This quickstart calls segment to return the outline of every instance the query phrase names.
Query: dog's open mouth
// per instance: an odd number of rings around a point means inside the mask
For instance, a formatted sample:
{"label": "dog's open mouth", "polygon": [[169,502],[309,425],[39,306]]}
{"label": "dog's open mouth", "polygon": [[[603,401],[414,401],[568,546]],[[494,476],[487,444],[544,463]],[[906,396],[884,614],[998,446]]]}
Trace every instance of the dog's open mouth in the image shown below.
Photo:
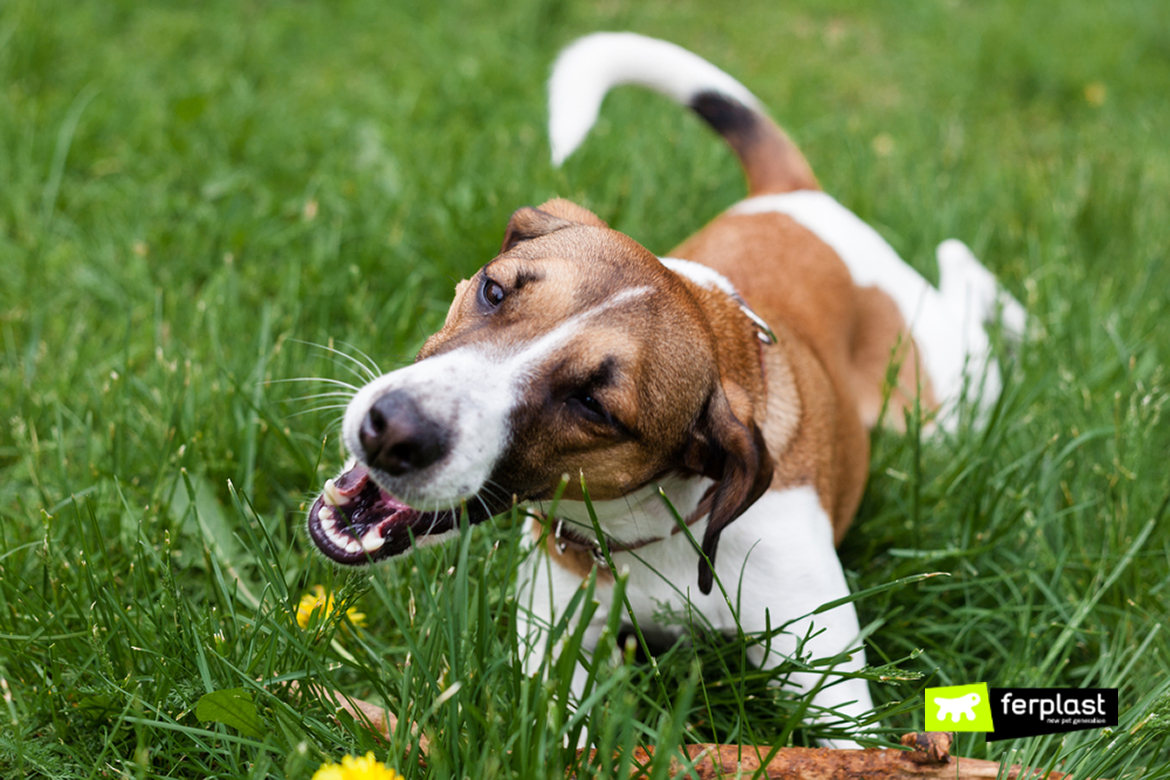
{"label": "dog's open mouth", "polygon": [[327,558],[344,565],[363,565],[403,553],[411,546],[412,538],[449,532],[458,528],[459,509],[431,512],[424,512],[413,509],[384,491],[372,480],[366,467],[358,462],[335,479],[326,480],[323,492],[309,510],[308,528],[311,539]]}

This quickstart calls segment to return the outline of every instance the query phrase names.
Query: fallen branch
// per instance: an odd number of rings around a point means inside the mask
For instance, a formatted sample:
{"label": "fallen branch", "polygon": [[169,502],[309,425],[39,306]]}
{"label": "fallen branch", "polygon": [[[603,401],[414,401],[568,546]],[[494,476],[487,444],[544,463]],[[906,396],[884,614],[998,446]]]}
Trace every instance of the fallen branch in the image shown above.
{"label": "fallen branch", "polygon": [[[999,776],[999,762],[950,756],[951,735],[942,733],[911,733],[903,736],[901,742],[912,750],[872,749],[783,748],[765,765],[761,763],[771,749],[756,746],[698,744],[685,746],[685,751],[694,765],[689,770],[677,759],[672,759],[668,777],[686,776],[701,780],[711,780],[755,776],[778,780],[944,780],[990,780]],[[1043,770],[1022,770],[1017,764],[1005,776],[1010,779],[1029,775],[1056,780],[1066,777],[1063,773],[1052,772],[1045,775]],[[632,757],[636,766],[647,766],[653,754],[652,750],[637,748]],[[636,771],[631,778],[643,778],[648,775]]]}
{"label": "fallen branch", "polygon": [[[390,740],[391,734],[398,729],[398,718],[384,707],[351,697],[336,690],[313,684],[307,684],[303,687],[309,688],[322,702],[332,702],[335,714],[345,712],[358,723],[386,741]],[[415,728],[413,735],[418,742],[420,753],[425,755],[429,747],[429,740]],[[291,693],[299,693],[302,686],[296,681],[290,681],[287,686]]]}
{"label": "fallen branch", "polygon": [[[676,758],[671,761],[668,777],[687,776],[700,780],[719,780],[750,775],[776,780],[970,780],[999,778],[999,762],[951,756],[952,737],[949,733],[906,733],[900,741],[908,750],[882,749],[780,748],[765,766],[762,762],[772,750],[766,747],[720,744],[694,744],[683,747],[693,765],[690,769]],[[332,701],[338,713],[343,712],[388,741],[399,724],[398,719],[384,708],[320,686],[311,687],[323,701]],[[1054,771],[1046,773],[1041,769],[1025,769],[1013,764],[1006,775],[1007,780],[1028,777],[1062,780],[1067,775]],[[634,767],[647,767],[652,758],[654,749],[636,748],[632,756]],[[415,730],[414,737],[424,758],[429,746],[427,738]],[[636,768],[630,777],[635,780],[648,776]],[[591,761],[596,759],[596,752],[588,754]]]}

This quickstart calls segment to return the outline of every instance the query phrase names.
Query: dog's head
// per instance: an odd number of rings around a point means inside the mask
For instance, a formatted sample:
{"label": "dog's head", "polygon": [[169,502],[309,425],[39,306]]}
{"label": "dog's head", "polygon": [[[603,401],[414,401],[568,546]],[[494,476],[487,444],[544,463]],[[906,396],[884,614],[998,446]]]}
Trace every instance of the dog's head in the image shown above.
{"label": "dog's head", "polygon": [[[771,480],[772,465],[743,390],[721,374],[715,335],[697,292],[634,240],[610,229],[590,211],[558,199],[538,208],[520,208],[509,221],[500,255],[459,286],[443,327],[425,343],[414,364],[378,378],[356,393],[342,423],[344,440],[357,462],[327,487],[309,512],[310,537],[327,557],[344,564],[363,564],[405,552],[410,546],[442,538],[455,529],[461,505],[475,524],[519,502],[551,499],[568,473],[567,499],[582,498],[576,477],[582,474],[593,500],[616,499],[672,474],[706,476],[716,481],[710,495],[711,511],[702,546],[712,560],[721,530],[761,495]],[[700,565],[700,586],[709,592],[712,572]]]}

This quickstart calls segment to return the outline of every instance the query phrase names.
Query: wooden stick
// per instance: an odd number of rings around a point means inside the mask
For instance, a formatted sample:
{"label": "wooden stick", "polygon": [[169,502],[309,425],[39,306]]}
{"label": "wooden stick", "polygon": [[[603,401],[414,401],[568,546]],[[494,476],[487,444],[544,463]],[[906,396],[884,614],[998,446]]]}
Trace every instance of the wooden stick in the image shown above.
{"label": "wooden stick", "polygon": [[[953,756],[949,753],[953,735],[946,733],[905,733],[900,742],[910,750],[881,749],[781,748],[765,766],[761,763],[772,749],[760,746],[717,744],[690,744],[684,748],[694,767],[688,770],[678,759],[672,759],[668,777],[677,777],[687,772],[697,780],[724,780],[753,774],[763,768],[761,776],[770,780],[985,780],[993,780],[999,776],[999,762]],[[345,712],[387,741],[399,725],[398,719],[384,708],[314,684],[312,689],[320,698],[333,702],[339,712]],[[1043,769],[1025,769],[1013,764],[1006,777],[1010,780],[1027,777],[1061,780],[1067,775],[1055,771],[1045,774]],[[632,756],[634,767],[647,767],[653,755],[653,749],[636,748]],[[413,730],[424,758],[429,746],[426,736]],[[645,772],[636,768],[631,776],[634,780],[647,777]],[[596,751],[589,753],[590,761],[596,761]]]}
{"label": "wooden stick", "polygon": [[[912,733],[902,736],[901,743],[914,749],[907,751],[876,748],[867,749],[783,748],[764,766],[761,762],[771,750],[754,746],[701,744],[687,745],[684,749],[694,764],[688,776],[701,780],[722,780],[754,775],[763,767],[761,776],[773,780],[955,780],[992,780],[998,776],[999,762],[950,756],[951,735],[943,733]],[[654,751],[637,747],[632,757],[636,766],[647,766]],[[1018,765],[1012,767],[1006,777],[1013,778],[1030,775],[1045,777],[1043,770],[1022,770]],[[683,775],[685,767],[673,758],[669,773],[670,778]],[[1050,780],[1062,780],[1064,773],[1052,772],[1045,776]],[[631,778],[646,778],[646,773],[635,770]]]}
{"label": "wooden stick", "polygon": [[[398,718],[384,707],[351,697],[336,690],[308,682],[304,687],[308,688],[323,701],[332,702],[335,708],[334,713],[347,712],[355,721],[386,741],[390,740],[391,734],[398,729]],[[412,733],[419,744],[420,753],[425,754],[429,748],[429,740],[415,728]],[[288,685],[289,691],[295,693],[300,691],[301,685],[296,681],[290,681]]]}

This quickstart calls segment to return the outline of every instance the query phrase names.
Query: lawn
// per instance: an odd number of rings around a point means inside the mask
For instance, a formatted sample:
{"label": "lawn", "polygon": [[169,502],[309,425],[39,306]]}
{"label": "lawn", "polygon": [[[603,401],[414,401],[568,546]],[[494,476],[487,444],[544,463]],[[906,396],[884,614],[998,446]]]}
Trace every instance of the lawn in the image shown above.
{"label": "lawn", "polygon": [[[684,44],[741,78],[801,145],[826,189],[880,230],[907,260],[934,279],[933,247],[951,235],[965,240],[1030,312],[1027,338],[1001,350],[1007,389],[988,425],[938,437],[875,435],[869,484],[857,522],[840,550],[867,634],[878,745],[923,725],[923,687],[980,682],[999,687],[1117,687],[1119,728],[1003,742],[961,734],[955,753],[1073,770],[1081,777],[1170,777],[1170,518],[1170,261],[1170,5],[1163,3],[747,0],[732,7],[698,2],[227,2],[0,0],[0,778],[309,778],[322,762],[371,751],[407,777],[564,777],[582,732],[603,749],[582,776],[621,775],[612,748],[658,745],[657,778],[682,741],[809,745],[825,728],[801,720],[804,704],[741,663],[742,644],[705,634],[657,659],[597,666],[594,693],[578,711],[566,706],[563,663],[529,679],[516,664],[514,583],[523,519],[506,515],[450,544],[354,575],[314,555],[301,527],[306,506],[346,458],[336,434],[345,397],[371,372],[403,365],[441,322],[456,281],[493,257],[512,210],[558,195],[574,199],[661,254],[745,193],[736,161],[706,127],[666,100],[632,89],[612,94],[587,144],[558,171],[548,162],[543,85],[556,50],[586,31],[627,28]],[[430,741],[425,766],[406,728],[385,745],[318,699],[305,683],[324,683],[417,723]],[[299,601],[320,584],[334,607],[297,622]]]}

